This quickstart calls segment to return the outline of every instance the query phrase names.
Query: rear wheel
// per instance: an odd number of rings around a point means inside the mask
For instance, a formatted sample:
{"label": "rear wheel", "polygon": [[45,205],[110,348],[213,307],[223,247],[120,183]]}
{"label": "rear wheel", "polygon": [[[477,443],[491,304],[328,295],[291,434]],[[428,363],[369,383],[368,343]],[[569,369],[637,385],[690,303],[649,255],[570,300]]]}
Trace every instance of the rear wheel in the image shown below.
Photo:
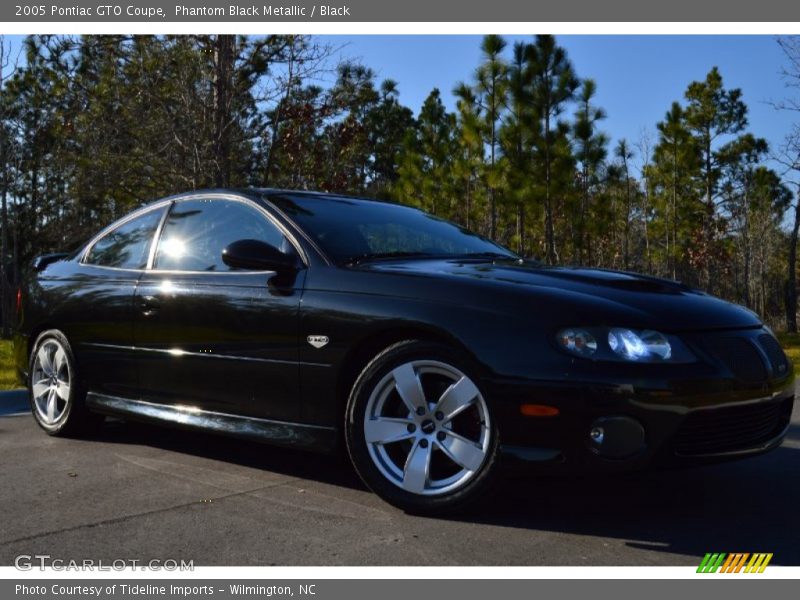
{"label": "rear wheel", "polygon": [[347,415],[347,444],[353,464],[367,485],[387,501],[410,512],[435,513],[461,508],[478,498],[487,486],[494,469],[497,453],[497,430],[485,398],[475,382],[474,369],[461,354],[445,346],[425,342],[409,341],[394,345],[380,354],[364,369],[351,394]]}
{"label": "rear wheel", "polygon": [[103,417],[88,411],[84,405],[85,395],[77,375],[77,367],[68,340],[59,330],[47,330],[39,335],[35,343],[30,359],[29,399],[34,418],[41,428],[51,435],[69,435],[88,432],[103,422]]}

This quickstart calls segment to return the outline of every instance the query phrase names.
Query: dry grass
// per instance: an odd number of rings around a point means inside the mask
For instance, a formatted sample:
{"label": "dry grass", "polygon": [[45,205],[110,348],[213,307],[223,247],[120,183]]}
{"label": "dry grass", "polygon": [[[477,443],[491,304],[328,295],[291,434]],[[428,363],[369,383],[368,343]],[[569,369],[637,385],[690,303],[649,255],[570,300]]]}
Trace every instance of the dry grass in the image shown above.
{"label": "dry grass", "polygon": [[0,390],[7,390],[22,387],[17,378],[16,372],[14,367],[13,350],[11,341],[7,340],[0,340]]}
{"label": "dry grass", "polygon": [[796,333],[778,333],[777,336],[783,347],[787,355],[794,365],[796,372],[800,372],[800,334]]}

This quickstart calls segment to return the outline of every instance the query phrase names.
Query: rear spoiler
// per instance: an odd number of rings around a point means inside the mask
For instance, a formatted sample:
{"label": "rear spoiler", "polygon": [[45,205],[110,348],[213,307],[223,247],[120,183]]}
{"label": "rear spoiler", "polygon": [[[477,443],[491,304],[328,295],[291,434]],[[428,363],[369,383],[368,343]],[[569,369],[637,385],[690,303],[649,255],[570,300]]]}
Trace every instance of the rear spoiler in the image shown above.
{"label": "rear spoiler", "polygon": [[64,259],[69,256],[69,253],[49,253],[51,254],[46,254],[35,257],[32,262],[32,267],[35,272],[41,272],[49,265],[53,263]]}

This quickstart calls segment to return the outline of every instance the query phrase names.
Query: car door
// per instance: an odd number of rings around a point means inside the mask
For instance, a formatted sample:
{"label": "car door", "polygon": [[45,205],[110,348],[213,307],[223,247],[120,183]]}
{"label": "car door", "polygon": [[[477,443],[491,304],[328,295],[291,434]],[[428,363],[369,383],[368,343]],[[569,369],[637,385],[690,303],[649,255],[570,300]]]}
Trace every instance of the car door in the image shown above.
{"label": "car door", "polygon": [[129,397],[137,395],[138,382],[133,345],[133,299],[136,283],[146,267],[154,237],[167,205],[162,204],[132,215],[99,236],[87,249],[68,276],[68,282],[59,284],[56,289],[63,298],[57,303],[60,313],[57,320],[66,324],[64,328],[73,345],[85,379],[91,391],[111,395]]}
{"label": "car door", "polygon": [[134,297],[135,312],[134,332],[141,392],[145,398],[158,403],[193,406],[205,410],[279,420],[294,420],[300,415],[298,395],[298,314],[304,270],[300,270],[294,280],[277,287],[271,284],[276,273],[231,270],[222,260],[223,248],[240,239],[259,239],[287,252],[296,251],[282,229],[259,207],[246,200],[227,197],[204,196],[177,200],[171,207],[159,236],[152,266],[139,280]]}

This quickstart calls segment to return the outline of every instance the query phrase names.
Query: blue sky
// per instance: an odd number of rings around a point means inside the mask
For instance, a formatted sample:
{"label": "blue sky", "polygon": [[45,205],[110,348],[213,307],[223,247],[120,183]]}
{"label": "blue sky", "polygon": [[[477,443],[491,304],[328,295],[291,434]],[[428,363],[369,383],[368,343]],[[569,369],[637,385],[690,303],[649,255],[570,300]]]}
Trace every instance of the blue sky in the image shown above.
{"label": "blue sky", "polygon": [[[635,143],[644,127],[655,138],[655,124],[662,119],[673,100],[681,100],[687,85],[692,81],[702,79],[714,65],[719,67],[727,87],[740,87],[749,109],[750,130],[776,146],[781,143],[795,115],[780,112],[768,105],[768,101],[781,99],[788,94],[780,75],[784,57],[773,36],[577,36],[557,36],[559,43],[566,48],[579,77],[592,77],[598,84],[597,104],[605,109],[609,116],[600,127],[615,140],[624,137]],[[342,55],[359,57],[382,78],[395,79],[399,84],[400,100],[416,112],[432,88],[439,87],[449,108],[455,107],[451,91],[456,82],[469,79],[480,60],[480,36],[323,36],[336,46],[345,44]],[[511,46],[515,40],[532,38],[519,36],[505,36]]]}
{"label": "blue sky", "polygon": [[[767,102],[784,98],[788,92],[780,76],[784,58],[773,36],[640,36],[568,35],[558,37],[559,43],[566,48],[579,77],[592,77],[598,84],[597,104],[605,109],[609,117],[600,126],[614,140],[624,137],[634,144],[644,129],[656,140],[655,127],[674,100],[681,100],[687,85],[694,80],[702,79],[714,65],[719,67],[727,87],[740,87],[749,109],[750,131],[765,138],[777,149],[796,115],[775,110]],[[469,80],[480,60],[480,36],[462,35],[418,36],[412,35],[377,36],[319,36],[338,48],[342,57],[358,58],[377,72],[379,79],[390,78],[398,81],[401,101],[417,112],[425,98],[434,87],[439,88],[449,108],[455,108],[451,91],[458,81]],[[18,36],[8,36],[16,50],[22,38]],[[505,36],[511,48],[514,41],[531,37]]]}

